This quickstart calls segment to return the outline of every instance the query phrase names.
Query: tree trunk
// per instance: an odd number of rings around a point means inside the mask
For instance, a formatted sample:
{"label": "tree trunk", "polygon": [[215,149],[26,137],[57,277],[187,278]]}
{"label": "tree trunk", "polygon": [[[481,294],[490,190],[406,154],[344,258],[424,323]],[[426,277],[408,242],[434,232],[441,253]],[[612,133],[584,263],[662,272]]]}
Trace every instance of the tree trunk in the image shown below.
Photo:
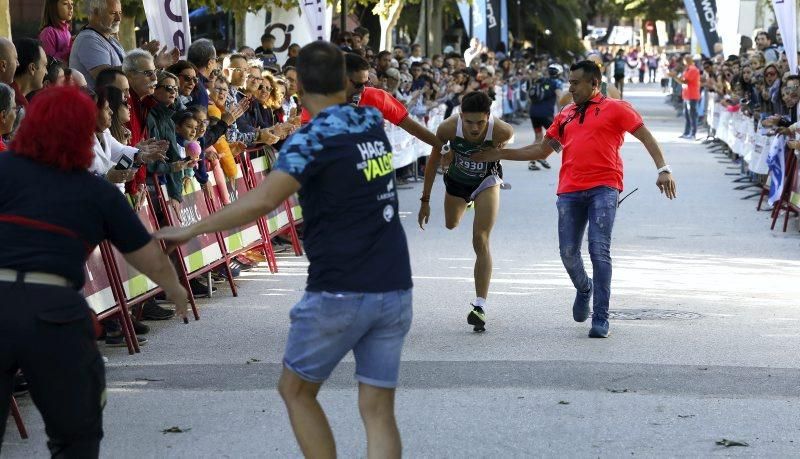
{"label": "tree trunk", "polygon": [[426,28],[431,29],[427,23],[429,16],[426,16],[427,10],[425,7],[426,5],[426,0],[420,0],[419,7],[418,27],[415,36],[413,43],[422,45],[424,51],[426,35]]}
{"label": "tree trunk", "polygon": [[12,38],[12,33],[10,21],[10,17],[9,0],[0,0],[0,37],[4,37],[10,39]]}
{"label": "tree trunk", "polygon": [[247,14],[245,9],[237,9],[234,11],[235,31],[235,48],[237,49],[241,46],[245,45],[246,39],[246,24],[246,14]]}
{"label": "tree trunk", "polygon": [[429,7],[429,12],[428,16],[429,20],[428,32],[429,36],[429,56],[436,54],[441,53],[443,48],[442,43],[445,28],[443,24],[443,9],[440,4],[437,8],[437,5],[431,0],[427,0],[432,3],[432,7]]}
{"label": "tree trunk", "polygon": [[138,47],[138,43],[136,43],[135,26],[136,28],[135,17],[131,16],[123,15],[121,21],[118,35],[120,43],[127,51]]}
{"label": "tree trunk", "polygon": [[613,28],[619,24],[619,19],[612,15],[609,19],[607,31],[605,35],[599,41],[598,39],[598,43],[607,44],[608,44],[608,40],[613,30]]}
{"label": "tree trunk", "polygon": [[372,12],[379,17],[381,32],[381,37],[376,49],[383,50],[392,50],[393,46],[392,37],[392,32],[397,23],[406,0],[380,0],[373,9]]}

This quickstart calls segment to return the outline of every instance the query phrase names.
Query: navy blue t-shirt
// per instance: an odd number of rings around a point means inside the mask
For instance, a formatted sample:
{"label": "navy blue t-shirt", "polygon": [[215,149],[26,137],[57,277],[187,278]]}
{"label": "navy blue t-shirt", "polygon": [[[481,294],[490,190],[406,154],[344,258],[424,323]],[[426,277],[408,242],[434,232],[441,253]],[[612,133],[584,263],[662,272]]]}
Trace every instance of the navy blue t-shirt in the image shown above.
{"label": "navy blue t-shirt", "polygon": [[[550,118],[554,117],[557,98],[556,91],[563,89],[563,84],[561,80],[552,78],[545,77],[531,83],[531,88],[528,90],[531,97],[529,113],[533,117],[537,117]],[[540,101],[534,99],[536,92],[541,92],[543,97]]]}
{"label": "navy blue t-shirt", "polygon": [[67,278],[78,290],[84,285],[84,265],[89,251],[107,238],[123,253],[130,253],[143,247],[152,239],[125,197],[113,184],[86,171],[65,172],[16,155],[12,152],[5,152],[0,155],[0,216],[24,218],[28,225],[0,221],[0,239],[4,247],[0,250],[0,267],[19,271],[52,273]]}
{"label": "navy blue t-shirt", "polygon": [[281,148],[275,169],[290,174],[301,184],[299,197],[305,223],[304,244],[310,264],[308,272],[307,290],[335,292],[388,292],[412,287],[410,263],[406,238],[399,218],[398,201],[392,164],[392,149],[383,128],[383,119],[379,111],[370,107],[355,107],[344,104],[326,108],[288,139]]}

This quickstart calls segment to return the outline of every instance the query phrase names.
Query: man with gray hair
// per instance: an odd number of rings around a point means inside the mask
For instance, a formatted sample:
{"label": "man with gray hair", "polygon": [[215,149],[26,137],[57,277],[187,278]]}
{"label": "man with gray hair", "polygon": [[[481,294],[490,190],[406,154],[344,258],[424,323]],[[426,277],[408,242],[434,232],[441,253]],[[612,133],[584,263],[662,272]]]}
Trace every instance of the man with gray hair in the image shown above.
{"label": "man with gray hair", "polygon": [[0,151],[8,150],[3,137],[11,133],[15,127],[16,115],[15,93],[13,89],[4,83],[0,83]]}
{"label": "man with gray hair", "polygon": [[217,67],[217,57],[215,48],[213,42],[207,39],[201,39],[193,42],[188,49],[187,54],[187,60],[196,67],[198,75],[198,82],[192,93],[192,105],[208,107],[209,103],[208,90],[209,76]]}
{"label": "man with gray hair", "polygon": [[103,70],[110,67],[121,67],[125,54],[124,49],[114,36],[118,32],[122,17],[122,9],[120,0],[87,0],[88,25],[76,36],[71,52],[69,66],[81,72],[86,78],[88,87],[94,89],[96,76]]}

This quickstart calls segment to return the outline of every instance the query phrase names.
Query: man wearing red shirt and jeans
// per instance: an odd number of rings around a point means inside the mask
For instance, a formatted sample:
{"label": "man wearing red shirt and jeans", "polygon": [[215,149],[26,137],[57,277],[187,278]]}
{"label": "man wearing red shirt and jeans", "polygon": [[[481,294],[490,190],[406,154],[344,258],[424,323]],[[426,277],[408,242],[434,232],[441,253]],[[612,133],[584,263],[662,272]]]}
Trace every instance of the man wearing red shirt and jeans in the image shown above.
{"label": "man wearing red shirt and jeans", "polygon": [[346,92],[347,99],[354,105],[364,107],[373,107],[379,110],[386,120],[399,127],[428,145],[438,148],[443,146],[435,134],[409,116],[406,107],[389,93],[378,88],[368,87],[370,65],[365,59],[355,53],[345,53],[347,75],[348,77]]}
{"label": "man wearing red shirt and jeans", "polygon": [[[558,232],[561,259],[577,291],[573,307],[573,319],[579,323],[587,320],[590,310],[589,304],[593,297],[592,327],[588,336],[595,338],[608,337],[608,315],[612,266],[610,254],[611,235],[620,192],[623,187],[623,163],[619,152],[626,132],[630,132],[643,143],[656,164],[658,176],[656,185],[670,200],[676,196],[675,183],[660,148],[636,111],[626,102],[605,97],[600,92],[601,74],[597,65],[590,61],[581,61],[571,67],[570,88],[574,103],[567,106],[559,113],[546,133],[543,142],[517,149],[488,150],[472,157],[477,161],[511,160],[528,161],[545,159],[555,151],[562,153],[562,165],[559,178],[557,207],[559,212]],[[588,223],[589,252],[593,268],[593,280],[588,277],[581,258],[581,244]]]}
{"label": "man wearing red shirt and jeans", "polygon": [[700,83],[701,76],[699,70],[695,65],[691,55],[687,54],[683,56],[684,70],[680,78],[674,72],[670,72],[670,76],[683,85],[682,94],[682,98],[684,102],[684,114],[686,122],[684,132],[681,138],[694,140],[696,136],[698,112],[697,109],[700,98],[701,100]]}

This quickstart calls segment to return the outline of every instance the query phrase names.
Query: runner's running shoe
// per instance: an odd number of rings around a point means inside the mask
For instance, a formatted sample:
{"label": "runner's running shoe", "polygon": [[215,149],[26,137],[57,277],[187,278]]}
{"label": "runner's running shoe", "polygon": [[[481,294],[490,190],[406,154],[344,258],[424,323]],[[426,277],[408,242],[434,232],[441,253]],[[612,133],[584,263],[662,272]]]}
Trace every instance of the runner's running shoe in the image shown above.
{"label": "runner's running shoe", "polygon": [[467,323],[474,326],[473,331],[477,332],[481,332],[485,331],[486,315],[481,307],[476,306],[472,305],[473,307],[472,311],[468,314]]}

